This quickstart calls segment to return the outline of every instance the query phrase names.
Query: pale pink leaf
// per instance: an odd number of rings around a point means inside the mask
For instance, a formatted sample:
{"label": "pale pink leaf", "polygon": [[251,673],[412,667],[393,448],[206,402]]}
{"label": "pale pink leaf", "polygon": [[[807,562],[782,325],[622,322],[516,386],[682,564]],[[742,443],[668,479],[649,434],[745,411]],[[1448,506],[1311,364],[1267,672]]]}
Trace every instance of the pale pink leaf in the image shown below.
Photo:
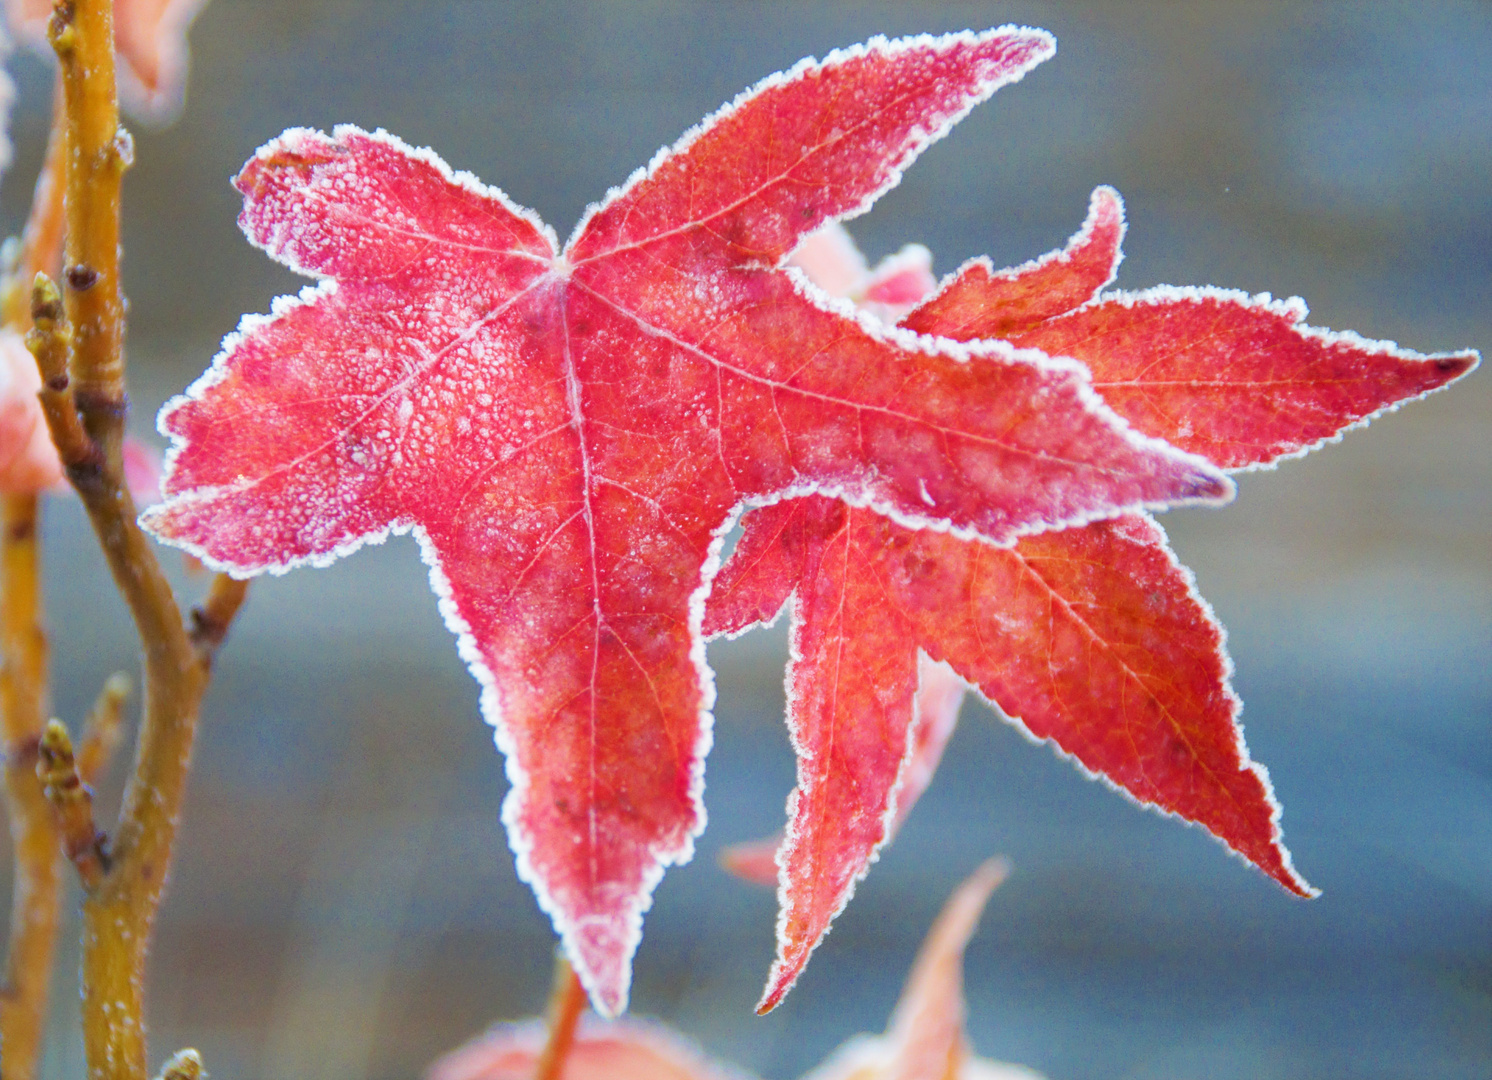
{"label": "pale pink leaf", "polygon": [[[746,1074],[709,1061],[696,1048],[660,1025],[628,1021],[599,1022],[585,1017],[565,1061],[563,1080],[748,1080]],[[425,1075],[425,1080],[532,1080],[547,1035],[543,1023],[501,1024],[433,1063]]]}
{"label": "pale pink leaf", "polygon": [[856,1037],[836,1051],[824,1064],[810,1072],[803,1080],[1042,1080],[1032,1069],[972,1057],[965,1030],[966,1005],[963,990],[963,954],[992,891],[1003,881],[1008,869],[1004,860],[996,859],[983,864],[949,899],[923,944],[886,1033],[878,1037]]}
{"label": "pale pink leaf", "polygon": [[[116,48],[120,62],[118,71],[122,101],[135,115],[157,122],[172,119],[181,108],[187,73],[186,31],[208,0],[115,0],[114,16]],[[50,57],[53,49],[47,40],[46,28],[54,7],[54,0],[5,0],[6,13],[13,31]]]}
{"label": "pale pink leaf", "polygon": [[0,492],[8,494],[34,494],[56,486],[63,481],[63,472],[48,430],[37,395],[42,385],[36,361],[16,332],[0,328]]}

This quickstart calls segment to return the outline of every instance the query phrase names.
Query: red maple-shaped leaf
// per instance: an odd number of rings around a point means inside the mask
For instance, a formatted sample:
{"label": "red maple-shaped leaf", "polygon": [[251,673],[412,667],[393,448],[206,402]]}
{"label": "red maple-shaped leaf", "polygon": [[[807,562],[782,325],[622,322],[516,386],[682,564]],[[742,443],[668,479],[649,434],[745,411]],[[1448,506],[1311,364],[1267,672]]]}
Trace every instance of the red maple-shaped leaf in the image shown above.
{"label": "red maple-shaped leaf", "polygon": [[744,507],[806,492],[837,495],[915,523],[1005,542],[1026,533],[1157,504],[1226,498],[1231,484],[1202,460],[1131,432],[1092,394],[1081,366],[997,343],[966,346],[914,336],[863,319],[779,266],[804,236],[827,221],[862,211],[922,149],[983,98],[1052,54],[1043,31],[1005,30],[868,44],[768,79],[708,120],[590,211],[562,251],[549,229],[498,192],[383,133],[290,131],[261,150],[235,180],[246,201],[240,223],[256,245],[322,283],[243,325],[203,378],[162,413],[162,430],[174,439],[163,504],[142,519],[157,535],[239,575],[326,562],[393,531],[417,534],[446,618],[477,678],[513,784],[503,812],[521,875],[532,884],[599,1010],[623,1009],[643,912],[664,866],[687,859],[704,820],[700,794],[713,691],[699,628],[720,539]]}
{"label": "red maple-shaped leaf", "polygon": [[[136,115],[155,121],[170,120],[180,109],[185,86],[187,66],[186,34],[192,22],[208,0],[115,0],[114,16],[116,48],[121,63],[119,71],[120,89],[126,106]],[[54,0],[5,0],[8,19],[17,36],[27,39],[49,55],[53,52],[46,38],[46,28],[55,6]]]}
{"label": "red maple-shaped leaf", "polygon": [[[1311,895],[1282,845],[1268,779],[1243,746],[1222,631],[1153,521],[1140,514],[1022,539],[1005,549],[899,524],[822,497],[757,510],[715,584],[705,625],[707,633],[734,633],[772,617],[793,596],[793,656],[789,723],[799,757],[799,783],[789,802],[788,835],[776,857],[781,883],[780,950],[761,1005],[769,1010],[790,987],[873,857],[925,787],[943,746],[919,737],[918,654],[945,661],[1034,736],[1050,740],[1086,768],[1139,800],[1202,825],[1293,893]],[[1118,194],[1103,188],[1094,193],[1088,221],[1064,250],[998,274],[982,259],[966,265],[943,290],[906,316],[903,325],[946,337],[998,334],[1091,363],[1096,385],[1135,426],[1233,467],[1255,466],[1304,449],[1403,399],[1435,389],[1470,369],[1475,353],[1431,357],[1298,325],[1304,308],[1213,290],[1164,290],[1090,300],[1117,269],[1124,222]],[[760,877],[764,868],[759,845],[736,855],[747,876]]]}

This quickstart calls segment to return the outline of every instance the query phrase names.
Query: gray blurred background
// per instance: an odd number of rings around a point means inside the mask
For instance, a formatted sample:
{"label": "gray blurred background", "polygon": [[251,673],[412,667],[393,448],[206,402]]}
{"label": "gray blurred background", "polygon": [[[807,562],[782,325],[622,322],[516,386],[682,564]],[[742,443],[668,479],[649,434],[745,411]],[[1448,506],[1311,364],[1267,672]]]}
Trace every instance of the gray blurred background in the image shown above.
{"label": "gray blurred background", "polygon": [[[782,632],[712,647],[721,694],[706,797],[711,820],[694,862],[663,879],[637,960],[634,1012],[661,1017],[766,1078],[795,1077],[854,1031],[881,1029],[919,940],[950,889],[985,855],[1007,853],[1016,867],[968,953],[970,1029],[979,1052],[1065,1077],[1488,1077],[1492,1072],[1492,376],[1487,373],[1277,472],[1243,476],[1236,506],[1166,516],[1176,546],[1229,627],[1251,751],[1271,768],[1295,862],[1325,896],[1296,902],[1199,831],[1136,809],[970,702],[937,780],[778,1013],[751,1014],[771,956],[775,899],[716,870],[718,848],[777,828],[794,771],[781,716]],[[126,266],[136,430],[151,436],[154,410],[206,366],[224,332],[300,283],[241,240],[229,178],[256,147],[288,126],[380,125],[501,187],[566,233],[585,207],[709,110],[772,70],[870,36],[1027,22],[1056,32],[1059,56],[972,114],[852,230],[873,257],[924,241],[942,274],[980,252],[1009,265],[1059,246],[1081,222],[1092,186],[1113,183],[1126,197],[1131,226],[1120,286],[1209,283],[1307,298],[1314,323],[1429,350],[1492,346],[1492,8],[1486,1],[1400,3],[507,3],[448,0],[216,0],[195,24],[187,110],[172,129],[136,129],[138,164],[127,178]],[[495,1018],[536,1014],[547,996],[553,933],[514,870],[497,817],[506,782],[468,677],[436,612],[413,544],[405,538],[323,570],[259,582],[218,666],[151,978],[152,1060],[190,1043],[220,1080],[405,1079]],[[108,671],[135,668],[135,649],[75,501],[57,496],[45,511],[58,712],[75,723]],[[14,162],[0,190],[4,229],[18,229],[42,150],[51,65],[19,56]],[[61,962],[46,1076],[80,1076],[73,945]],[[102,796],[113,807],[123,762]]]}

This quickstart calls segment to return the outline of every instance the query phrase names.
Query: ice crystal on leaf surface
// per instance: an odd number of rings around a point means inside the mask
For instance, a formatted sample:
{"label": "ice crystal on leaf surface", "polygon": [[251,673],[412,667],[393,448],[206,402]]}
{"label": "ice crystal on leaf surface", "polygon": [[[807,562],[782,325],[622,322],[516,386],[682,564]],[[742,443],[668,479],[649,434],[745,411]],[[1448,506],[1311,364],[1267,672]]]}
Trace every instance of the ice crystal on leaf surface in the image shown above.
{"label": "ice crystal on leaf surface", "polygon": [[[1011,28],[868,43],[768,78],[683,136],[587,214],[567,243],[501,193],[382,132],[291,130],[261,149],[238,176],[244,232],[273,257],[320,282],[242,325],[204,376],[161,414],[173,443],[162,503],[142,519],[158,536],[240,576],[326,562],[396,531],[417,535],[444,613],[477,680],[513,785],[503,811],[520,873],[534,888],[599,1012],[623,1010],[643,913],[665,865],[685,861],[704,822],[701,792],[713,694],[704,634],[740,630],[797,597],[791,726],[804,761],[785,870],[788,907],[768,1001],[780,998],[885,834],[910,746],[920,648],[1135,796],[1200,821],[1289,887],[1305,892],[1280,845],[1267,788],[1238,741],[1219,634],[1144,510],[1229,497],[1228,469],[1303,449],[1398,398],[1440,385],[1471,364],[1471,356],[1432,359],[1298,328],[1301,309],[1219,292],[1141,294],[1082,304],[1113,275],[1119,206],[1100,207],[1081,247],[1002,276],[976,263],[913,311],[931,280],[926,253],[913,248],[880,274],[849,264],[839,299],[810,281],[820,227],[863,211],[971,107],[1053,54],[1044,31]],[[720,541],[745,510],[747,534],[718,582]],[[870,568],[836,608],[846,558]],[[884,617],[863,643],[852,637],[872,611]]]}

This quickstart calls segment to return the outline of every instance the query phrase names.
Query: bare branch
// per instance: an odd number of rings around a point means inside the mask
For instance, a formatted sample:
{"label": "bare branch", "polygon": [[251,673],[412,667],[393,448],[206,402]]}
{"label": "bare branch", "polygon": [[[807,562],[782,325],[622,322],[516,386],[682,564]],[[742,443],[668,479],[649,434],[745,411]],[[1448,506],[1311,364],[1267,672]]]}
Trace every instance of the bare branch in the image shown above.
{"label": "bare branch", "polygon": [[66,727],[60,720],[53,719],[48,724],[39,743],[36,773],[43,784],[46,797],[56,813],[63,851],[74,864],[86,890],[95,890],[110,867],[105,837],[94,825],[92,792],[82,781],[78,773],[71,739]]}
{"label": "bare branch", "polygon": [[124,706],[132,690],[131,680],[123,672],[116,672],[107,679],[94,705],[77,750],[77,764],[79,774],[85,784],[93,785],[105,770],[122,737]]}
{"label": "bare branch", "polygon": [[554,979],[554,986],[549,1007],[547,1040],[535,1066],[534,1080],[559,1080],[564,1074],[564,1067],[573,1044],[578,1023],[587,1001],[585,990],[562,950],[557,950]]}
{"label": "bare branch", "polygon": [[208,594],[202,603],[191,610],[192,628],[190,634],[192,642],[204,659],[210,662],[211,656],[222,643],[230,626],[246,597],[248,582],[222,573],[215,576]]}
{"label": "bare branch", "polygon": [[48,32],[60,62],[67,128],[66,233],[62,297],[70,331],[67,393],[97,457],[88,463],[60,405],[46,413],[55,444],[74,455],[67,472],[88,513],[115,582],[132,615],[145,653],[144,699],[135,761],[112,842],[112,863],[85,899],[82,972],[84,1042],[90,1074],[117,1080],[146,1080],[145,1007],[146,955],[176,835],[201,699],[208,682],[211,653],[242,600],[242,585],[214,590],[205,608],[211,623],[210,643],[190,633],[151,543],[138,526],[136,508],[123,476],[122,445],[127,401],[123,349],[125,304],[119,275],[120,181],[133,156],[132,140],[118,124],[112,0],[58,0]]}
{"label": "bare branch", "polygon": [[0,708],[4,734],[4,799],[11,835],[14,863],[11,917],[0,1007],[0,1070],[5,1080],[34,1080],[42,1048],[61,896],[61,848],[55,816],[35,772],[46,706],[47,644],[41,623],[40,561],[37,534],[37,496],[27,494],[4,497],[0,539]]}

